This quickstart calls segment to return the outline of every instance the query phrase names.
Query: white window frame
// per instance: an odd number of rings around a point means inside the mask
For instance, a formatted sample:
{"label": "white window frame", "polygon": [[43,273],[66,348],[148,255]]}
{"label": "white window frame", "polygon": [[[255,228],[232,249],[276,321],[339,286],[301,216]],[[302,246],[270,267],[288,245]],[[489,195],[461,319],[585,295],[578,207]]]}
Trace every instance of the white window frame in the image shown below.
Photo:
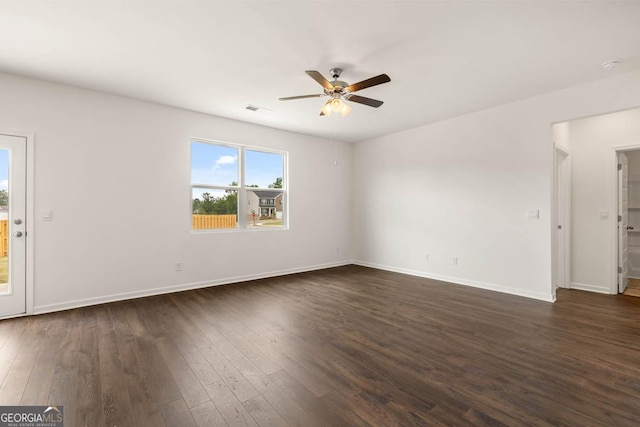
{"label": "white window frame", "polygon": [[[198,143],[207,144],[225,147],[233,148],[238,150],[238,186],[205,184],[190,182],[189,207],[190,231],[197,234],[208,233],[247,231],[253,232],[262,231],[280,231],[289,229],[288,194],[288,152],[284,151],[260,147],[201,138],[191,138],[189,147],[191,152],[191,143]],[[194,188],[218,190],[232,190],[237,191],[238,197],[238,203],[237,210],[238,220],[236,228],[207,229],[202,229],[194,230],[191,221],[191,216],[193,213],[193,192]],[[247,150],[281,155],[283,159],[282,182],[282,189],[246,187],[245,176],[245,154]],[[283,205],[282,214],[282,226],[258,227],[247,227],[247,219],[249,214],[247,192],[254,190],[276,190],[282,192],[282,201]],[[191,167],[191,154],[189,157]]]}

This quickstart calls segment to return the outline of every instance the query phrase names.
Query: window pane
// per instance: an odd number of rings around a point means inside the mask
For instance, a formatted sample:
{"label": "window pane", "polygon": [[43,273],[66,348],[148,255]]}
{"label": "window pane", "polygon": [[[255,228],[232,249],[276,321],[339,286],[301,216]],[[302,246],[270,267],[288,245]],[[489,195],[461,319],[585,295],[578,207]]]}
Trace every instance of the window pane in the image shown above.
{"label": "window pane", "polygon": [[247,228],[262,227],[282,227],[283,223],[284,201],[283,192],[276,190],[251,190],[247,192]]}
{"label": "window pane", "polygon": [[9,188],[9,150],[2,149],[0,152],[0,293],[11,293],[9,282],[9,242],[8,238],[9,230],[8,218]]}
{"label": "window pane", "polygon": [[238,198],[238,194],[236,190],[217,190],[202,188],[192,188],[192,227],[194,230],[205,229],[222,229],[237,228]]}
{"label": "window pane", "polygon": [[283,188],[282,178],[283,178],[284,163],[282,154],[256,151],[246,150],[245,173],[245,185],[248,187],[271,188]]}
{"label": "window pane", "polygon": [[225,186],[234,185],[238,185],[239,180],[238,165],[238,148],[224,146],[206,143],[191,142],[191,180],[192,184],[201,184]]}

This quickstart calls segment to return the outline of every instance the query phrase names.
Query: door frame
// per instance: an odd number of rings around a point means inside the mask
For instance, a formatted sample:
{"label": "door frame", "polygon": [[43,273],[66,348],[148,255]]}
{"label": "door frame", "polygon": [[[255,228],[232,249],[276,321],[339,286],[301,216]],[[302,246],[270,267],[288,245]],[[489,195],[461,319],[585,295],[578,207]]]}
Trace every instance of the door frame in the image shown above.
{"label": "door frame", "polygon": [[610,154],[611,156],[609,178],[610,176],[609,189],[611,195],[609,208],[611,213],[610,229],[611,243],[613,249],[611,253],[609,278],[610,276],[609,289],[609,294],[618,294],[618,271],[617,271],[619,255],[618,226],[617,215],[618,217],[618,201],[619,197],[618,192],[618,153],[639,150],[640,148],[640,143],[622,146],[612,147]]}
{"label": "door frame", "polygon": [[[554,294],[556,287],[556,279],[558,275],[558,266],[561,261],[564,268],[563,284],[562,288],[571,289],[571,205],[570,201],[571,197],[571,154],[569,150],[557,144],[554,144],[554,186],[553,190],[554,200],[554,212],[552,224],[553,230],[554,261],[553,282]],[[564,250],[561,254],[558,247],[558,236],[557,225],[560,209],[558,205],[558,194],[560,182],[562,185],[562,207],[563,217],[561,222],[564,230]],[[561,164],[562,180],[558,175],[558,171]],[[562,162],[558,162],[563,156]]]}
{"label": "door frame", "polygon": [[34,232],[34,181],[35,173],[34,169],[35,161],[35,134],[31,132],[27,132],[13,129],[6,129],[0,128],[0,134],[10,136],[20,137],[26,139],[26,208],[25,235],[26,244],[25,263],[25,314],[20,314],[0,317],[0,319],[34,314]]}

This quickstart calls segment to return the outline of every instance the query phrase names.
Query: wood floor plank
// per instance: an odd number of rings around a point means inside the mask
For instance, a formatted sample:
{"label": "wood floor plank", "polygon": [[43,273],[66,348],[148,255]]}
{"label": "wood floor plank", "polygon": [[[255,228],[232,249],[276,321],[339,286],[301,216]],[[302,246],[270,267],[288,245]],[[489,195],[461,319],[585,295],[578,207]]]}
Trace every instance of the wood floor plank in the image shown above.
{"label": "wood floor plank", "polygon": [[102,402],[104,414],[104,421],[105,425],[114,426],[135,425],[135,419],[127,386],[127,383],[117,343],[116,333],[107,313],[108,308],[102,307],[98,311],[98,323],[101,331],[98,340],[102,395]]}
{"label": "wood floor plank", "polygon": [[118,309],[114,308],[111,313],[115,331],[118,350],[134,418],[137,426],[164,426],[164,422],[159,408],[166,402],[159,402],[154,399],[152,388],[148,383],[146,372],[141,367],[141,363],[138,356],[139,351],[136,340],[122,312],[122,305]]}
{"label": "wood floor plank", "polygon": [[260,395],[255,397],[244,402],[243,405],[261,427],[285,427],[289,425],[267,401]]}
{"label": "wood floor plank", "polygon": [[324,420],[319,419],[313,411],[304,411],[298,403],[289,396],[268,376],[261,371],[246,358],[242,357],[232,360],[232,362],[242,374],[254,387],[272,408],[277,411],[280,415],[289,425],[305,427],[320,426],[326,423]]}
{"label": "wood floor plank", "polygon": [[60,353],[59,349],[62,343],[68,342],[68,336],[64,339],[64,332],[68,330],[61,323],[58,319],[52,319],[50,331],[46,335],[41,341],[35,362],[21,400],[21,405],[47,405],[52,402],[48,401],[50,389],[54,378],[55,370]]}
{"label": "wood floor plank", "polygon": [[269,378],[301,408],[307,413],[312,414],[323,420],[325,424],[335,426],[348,425],[345,415],[341,413],[338,407],[334,405],[329,406],[325,405],[326,400],[322,400],[315,395],[284,370],[280,370],[269,375]]}
{"label": "wood floor plank", "polygon": [[555,304],[357,266],[347,266],[22,318],[0,321],[0,404],[64,404],[67,424],[79,426],[263,426],[267,425],[314,426],[473,426],[640,425],[640,298],[604,295],[559,289]]}
{"label": "wood floor plank", "polygon": [[8,320],[4,322],[0,322],[0,358],[1,356],[3,347],[5,343],[13,333],[15,328],[21,323],[13,321],[10,319],[6,319]]}
{"label": "wood floor plank", "polygon": [[170,334],[172,340],[191,369],[202,385],[207,385],[217,381],[222,380],[220,376],[207,360],[195,344],[194,341],[199,339],[197,328],[179,309],[176,303],[172,305],[163,307],[160,319],[165,328]]}
{"label": "wood floor plank", "polygon": [[222,379],[213,383],[206,385],[205,389],[212,401],[219,410],[229,427],[257,427],[258,425],[254,419],[226,384]]}
{"label": "wood floor plank", "polygon": [[640,297],[640,279],[636,278],[629,278],[628,280],[628,284],[624,292],[624,295],[634,297]]}
{"label": "wood floor plank", "polygon": [[196,423],[182,398],[178,400],[165,404],[162,409],[162,415],[164,419],[164,423],[168,426],[173,427],[197,427]]}
{"label": "wood floor plank", "polygon": [[[24,333],[27,322],[21,321],[15,319],[12,321],[7,319],[7,323],[11,325],[11,329],[6,338],[0,351],[0,384],[4,383],[6,376],[10,369],[18,353],[25,343],[25,338],[27,337]],[[0,389],[0,394],[2,393]]]}
{"label": "wood floor plank", "polygon": [[[195,344],[207,361],[238,398],[242,402],[257,396],[259,394],[243,376],[238,371],[233,365],[218,348],[213,341],[211,341],[203,331],[207,326],[201,324],[199,328],[197,320],[194,324],[198,330],[191,330],[193,340]],[[196,315],[192,313],[185,313],[189,317]]]}
{"label": "wood floor plank", "polygon": [[59,356],[58,356],[51,385],[46,403],[47,405],[64,407],[64,420],[67,425],[76,425],[76,392],[78,385],[78,374],[77,355],[82,332],[82,310],[73,310],[68,317],[64,315],[64,322],[63,329],[67,332],[60,340]]}
{"label": "wood floor plank", "polygon": [[177,346],[170,340],[166,338],[158,339],[157,345],[158,349],[166,362],[188,408],[193,408],[209,401],[209,398],[201,384],[187,362],[181,354]]}
{"label": "wood floor plank", "polygon": [[82,328],[78,345],[78,349],[74,361],[77,366],[78,376],[75,403],[75,421],[77,426],[104,426],[104,411],[102,405],[102,383],[100,370],[99,345],[96,310],[92,308],[82,309],[81,324]]}
{"label": "wood floor plank", "polygon": [[24,391],[26,387],[41,347],[41,342],[44,338],[39,328],[40,322],[36,319],[29,319],[24,321],[27,325],[24,331],[24,341],[11,364],[0,389],[0,405],[19,405],[22,399]]}
{"label": "wood floor plank", "polygon": [[212,427],[210,426],[224,427],[228,425],[214,404],[209,399],[199,405],[190,409],[193,417],[198,427]]}

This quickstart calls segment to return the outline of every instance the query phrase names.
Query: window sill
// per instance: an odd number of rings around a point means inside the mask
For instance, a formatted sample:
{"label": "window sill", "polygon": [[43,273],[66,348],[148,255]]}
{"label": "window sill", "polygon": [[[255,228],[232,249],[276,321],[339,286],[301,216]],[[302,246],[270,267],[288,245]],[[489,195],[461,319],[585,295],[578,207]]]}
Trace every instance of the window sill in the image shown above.
{"label": "window sill", "polygon": [[207,229],[191,230],[191,234],[197,235],[200,234],[216,234],[237,233],[241,233],[268,232],[283,231],[287,231],[290,229],[287,227],[250,227],[252,228],[218,229]]}

